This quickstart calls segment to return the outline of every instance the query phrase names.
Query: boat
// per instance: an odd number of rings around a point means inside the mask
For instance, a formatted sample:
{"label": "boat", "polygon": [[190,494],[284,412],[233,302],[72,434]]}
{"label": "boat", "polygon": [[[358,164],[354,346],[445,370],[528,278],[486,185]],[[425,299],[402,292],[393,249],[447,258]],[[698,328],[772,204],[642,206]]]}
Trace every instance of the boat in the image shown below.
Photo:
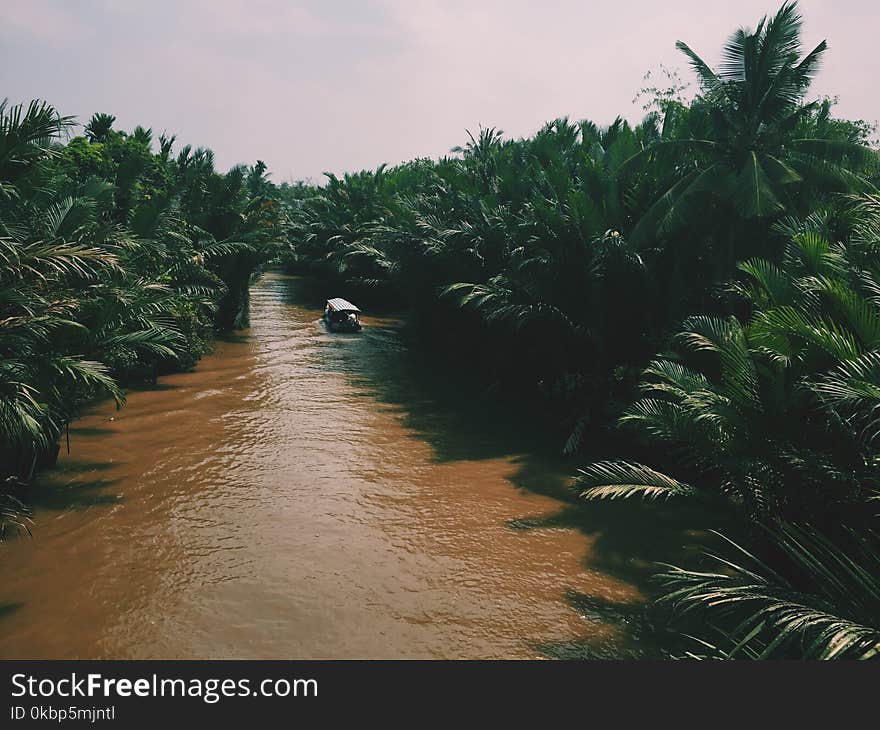
{"label": "boat", "polygon": [[327,300],[323,318],[327,329],[334,332],[359,332],[362,328],[359,318],[360,311],[358,307],[345,299],[339,298],[333,298]]}

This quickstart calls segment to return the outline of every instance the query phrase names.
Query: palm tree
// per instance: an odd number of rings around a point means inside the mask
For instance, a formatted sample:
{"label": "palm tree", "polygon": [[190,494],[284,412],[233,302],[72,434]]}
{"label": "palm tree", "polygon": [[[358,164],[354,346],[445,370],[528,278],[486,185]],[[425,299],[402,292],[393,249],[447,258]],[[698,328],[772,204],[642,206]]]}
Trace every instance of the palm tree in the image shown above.
{"label": "palm tree", "polygon": [[21,231],[23,220],[16,221],[11,235],[0,237],[0,251],[4,264],[0,279],[0,442],[5,464],[17,464],[18,475],[29,478],[42,453],[51,448],[69,417],[71,391],[85,392],[104,388],[121,400],[122,394],[102,363],[65,347],[63,342],[80,338],[86,328],[76,320],[79,307],[74,293],[78,288],[93,285],[101,275],[118,266],[117,257],[107,248],[55,235],[73,206],[72,201],[66,201],[46,209],[37,209],[33,215],[44,225],[33,235]]}
{"label": "palm tree", "polygon": [[15,184],[38,164],[52,154],[50,143],[73,125],[73,117],[61,117],[53,106],[35,99],[26,108],[21,104],[10,107],[5,98],[0,103],[0,201],[12,199],[18,195]]}
{"label": "palm tree", "polygon": [[636,241],[685,217],[685,212],[706,198],[729,208],[734,216],[744,219],[770,218],[804,209],[803,191],[807,183],[849,192],[853,185],[864,185],[855,172],[873,158],[870,149],[846,139],[800,137],[809,116],[817,111],[818,101],[804,105],[802,101],[827,47],[825,40],[801,57],[801,21],[796,2],[786,2],[773,18],[762,18],[754,32],[741,28],[731,36],[724,48],[722,66],[715,71],[684,42],[679,41],[675,46],[687,56],[698,77],[702,91],[689,110],[671,109],[667,114],[667,131],[663,138],[637,154],[626,166],[631,169],[638,162],[673,159],[674,183],[650,206],[632,233]]}
{"label": "palm tree", "polygon": [[588,498],[610,498],[642,495],[654,498],[710,492],[729,501],[754,518],[783,516],[833,522],[836,514],[828,509],[863,504],[880,473],[872,456],[876,440],[875,411],[880,402],[880,311],[877,298],[879,273],[853,264],[861,245],[832,245],[820,232],[821,218],[801,223],[791,222],[779,227],[792,237],[781,265],[758,258],[739,265],[745,280],[731,288],[754,309],[747,325],[733,317],[697,316],[687,319],[676,340],[680,347],[677,356],[654,360],[644,372],[643,396],[626,410],[620,421],[674,454],[686,473],[699,475],[699,491],[688,478],[678,479],[633,462],[601,462],[584,468],[579,480]]}
{"label": "palm tree", "polygon": [[131,140],[137,144],[149,149],[151,148],[153,134],[151,129],[144,128],[143,126],[137,125],[130,135]]}
{"label": "palm tree", "polygon": [[114,115],[103,113],[95,113],[86,125],[84,131],[88,140],[94,143],[100,143],[106,140],[116,119]]}
{"label": "palm tree", "polygon": [[[78,329],[72,314],[76,306],[69,296],[70,287],[82,282],[93,282],[99,271],[117,266],[113,252],[84,241],[70,240],[60,234],[75,205],[69,199],[38,206],[27,195],[39,185],[21,183],[40,173],[40,168],[55,154],[50,145],[73,121],[59,115],[53,106],[34,100],[25,108],[22,104],[11,108],[0,102],[0,258],[4,262],[0,274],[0,447],[6,464],[14,464],[18,473],[29,477],[41,450],[47,449],[61,429],[55,407],[64,382],[87,388],[113,387],[102,365],[86,358],[77,358],[51,347],[64,332]],[[49,383],[49,392],[41,387]]]}

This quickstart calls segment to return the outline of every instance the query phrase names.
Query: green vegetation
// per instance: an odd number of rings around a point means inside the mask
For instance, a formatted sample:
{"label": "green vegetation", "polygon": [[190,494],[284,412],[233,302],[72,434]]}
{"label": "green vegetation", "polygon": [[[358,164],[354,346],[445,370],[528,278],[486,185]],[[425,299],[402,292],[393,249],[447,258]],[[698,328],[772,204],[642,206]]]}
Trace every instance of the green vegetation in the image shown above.
{"label": "green vegetation", "polygon": [[697,641],[691,657],[871,657],[880,650],[879,542],[874,534],[879,474],[876,453],[880,408],[880,166],[868,124],[833,118],[830,101],[804,101],[827,45],[801,53],[797,5],[788,2],[776,15],[731,36],[714,71],[686,43],[677,44],[698,76],[699,91],[693,100],[681,98],[682,85],[650,90],[649,115],[635,127],[619,118],[608,128],[556,119],[530,139],[506,140],[496,129],[483,130],[452,156],[334,178],[321,188],[282,189],[294,211],[289,266],[342,281],[365,298],[392,299],[411,307],[434,342],[456,354],[495,388],[565,427],[559,445],[568,453],[595,451],[619,428],[614,458],[585,465],[576,481],[585,498],[700,499],[728,520],[740,521],[748,549],[726,539],[699,570],[669,567],[661,572],[661,602],[684,616]]}
{"label": "green vegetation", "polygon": [[[246,325],[248,283],[261,264],[277,256],[287,267],[343,283],[352,296],[406,306],[434,345],[488,386],[536,412],[559,431],[560,450],[585,463],[576,482],[586,500],[625,498],[701,500],[728,523],[740,523],[736,542],[720,536],[700,567],[661,567],[659,604],[684,617],[695,642],[689,657],[869,658],[880,652],[880,541],[875,534],[880,472],[876,451],[880,423],[880,158],[870,143],[871,125],[835,118],[830,100],[807,101],[809,85],[827,48],[824,42],[802,55],[797,4],[787,2],[776,15],[731,36],[715,71],[684,43],[677,44],[698,76],[699,92],[688,100],[676,80],[670,89],[649,89],[648,115],[636,126],[620,118],[607,127],[557,118],[528,139],[510,140],[494,129],[481,130],[448,157],[345,175],[321,186],[269,184],[263,162],[217,174],[210,151],[186,147],[172,157],[173,140],[139,127],[129,134],[114,130],[114,117],[96,113],[81,136],[60,142],[73,123],[43,103],[0,109],[0,449],[8,490],[0,505],[0,525],[27,524],[13,487],[55,457],[64,428],[87,400],[105,392],[123,401],[122,384],[193,365],[207,349],[212,332]],[[609,450],[602,461],[587,461],[601,447]]]}
{"label": "green vegetation", "polygon": [[212,332],[242,325],[247,320],[247,286],[252,273],[270,254],[282,231],[281,207],[265,177],[265,166],[237,167],[224,174],[215,172],[211,151],[186,147],[172,158],[173,138],[158,137],[158,152],[153,152],[152,132],[139,126],[130,135],[113,129],[114,117],[97,113],[85,127],[85,134],[61,143],[75,123],[44,102],[0,107],[0,437],[0,477],[6,486],[0,526],[25,525],[22,506],[13,493],[41,466],[55,461],[63,430],[90,398],[109,393],[120,403],[124,400],[123,383],[152,380],[160,373],[189,368],[207,351]]}

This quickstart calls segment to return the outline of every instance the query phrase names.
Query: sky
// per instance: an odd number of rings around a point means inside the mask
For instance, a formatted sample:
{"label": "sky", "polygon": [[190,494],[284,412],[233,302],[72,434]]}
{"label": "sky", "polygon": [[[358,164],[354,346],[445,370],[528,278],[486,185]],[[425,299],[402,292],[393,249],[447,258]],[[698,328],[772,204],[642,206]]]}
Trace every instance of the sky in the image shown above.
{"label": "sky", "polygon": [[[39,97],[85,122],[96,111],[117,115],[116,127],[129,130],[138,124],[177,136],[178,143],[213,148],[219,168],[264,159],[276,183],[302,179],[320,182],[324,171],[341,173],[419,157],[440,157],[467,140],[466,131],[495,126],[512,138],[532,134],[546,121],[563,116],[609,124],[618,114],[636,122],[644,113],[634,99],[648,70],[656,75],[662,65],[678,70],[685,81],[694,80],[683,56],[673,46],[681,38],[713,66],[725,40],[739,26],[754,27],[763,14],[776,12],[782,0],[739,0],[735,3],[700,0],[533,0],[148,0],[0,0],[0,96],[17,102]],[[810,96],[837,96],[839,117],[880,120],[876,44],[880,5],[876,0],[801,0],[805,53],[824,38],[830,46]]]}

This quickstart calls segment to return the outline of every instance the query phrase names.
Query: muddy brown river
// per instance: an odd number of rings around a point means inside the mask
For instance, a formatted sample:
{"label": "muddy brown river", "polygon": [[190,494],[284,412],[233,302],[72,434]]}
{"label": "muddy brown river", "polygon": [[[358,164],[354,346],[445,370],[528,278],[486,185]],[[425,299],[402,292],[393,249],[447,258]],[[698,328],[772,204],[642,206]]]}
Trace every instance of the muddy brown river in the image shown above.
{"label": "muddy brown river", "polygon": [[554,456],[557,445],[455,381],[407,345],[397,320],[365,317],[363,334],[329,334],[319,325],[323,293],[310,281],[268,273],[252,289],[252,329],[232,340],[220,341],[194,372],[164,377],[156,388],[132,392],[121,412],[110,403],[97,405],[70,429],[70,452],[35,484],[34,535],[0,544],[0,658],[523,658],[642,655],[646,649],[638,628],[648,563],[679,536],[656,509],[632,504],[578,506],[565,485],[573,465]]}

